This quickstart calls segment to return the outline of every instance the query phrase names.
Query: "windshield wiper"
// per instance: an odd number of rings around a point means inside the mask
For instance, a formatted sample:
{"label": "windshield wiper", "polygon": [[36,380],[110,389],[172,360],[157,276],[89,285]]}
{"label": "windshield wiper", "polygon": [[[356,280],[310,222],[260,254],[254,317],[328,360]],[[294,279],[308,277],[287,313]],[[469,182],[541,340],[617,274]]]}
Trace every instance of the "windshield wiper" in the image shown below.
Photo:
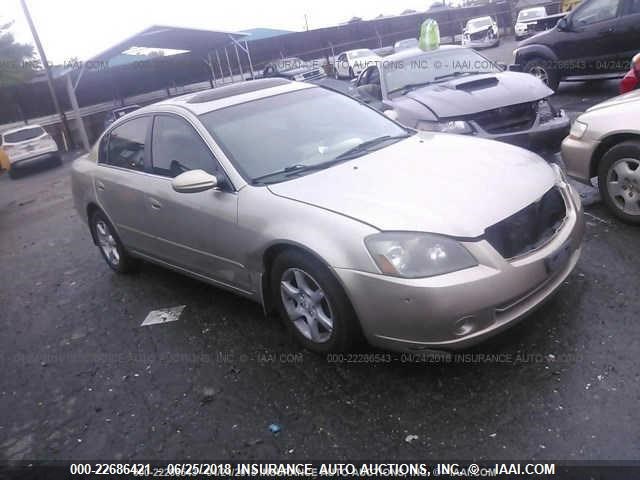
{"label": "windshield wiper", "polygon": [[324,162],[332,164],[357,157],[369,151],[372,147],[388,141],[399,140],[410,137],[412,134],[408,132],[400,135],[387,135],[371,139],[363,142],[351,148],[339,155],[333,160],[329,162]]}
{"label": "windshield wiper", "polygon": [[396,92],[401,91],[402,91],[403,95],[409,92],[410,91],[420,87],[426,86],[432,83],[431,81],[427,81],[423,82],[405,85],[402,87],[393,90],[388,93],[391,94]]}
{"label": "windshield wiper", "polygon": [[344,152],[331,160],[311,165],[299,164],[295,164],[288,166],[281,170],[274,172],[252,179],[252,183],[265,183],[262,181],[272,177],[282,176],[288,178],[313,171],[321,170],[342,162],[362,155],[368,151],[371,147],[389,141],[404,139],[413,134],[408,132],[400,135],[387,135],[379,137],[363,142]]}
{"label": "windshield wiper", "polygon": [[444,75],[440,76],[434,78],[435,81],[441,80],[446,78],[450,78],[462,76],[467,75],[474,75],[482,73],[486,73],[485,72],[475,71],[466,71],[464,72],[458,71]]}

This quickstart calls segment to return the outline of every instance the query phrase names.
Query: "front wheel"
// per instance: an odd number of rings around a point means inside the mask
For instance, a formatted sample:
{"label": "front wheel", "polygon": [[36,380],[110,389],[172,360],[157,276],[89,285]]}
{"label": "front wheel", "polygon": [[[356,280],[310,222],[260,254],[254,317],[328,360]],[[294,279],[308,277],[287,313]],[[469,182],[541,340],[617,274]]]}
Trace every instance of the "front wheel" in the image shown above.
{"label": "front wheel", "polygon": [[350,67],[349,70],[349,77],[350,79],[354,79],[355,78],[355,74],[353,68]]}
{"label": "front wheel", "polygon": [[640,141],[628,141],[615,146],[606,152],[599,165],[598,172],[598,178],[599,188],[604,202],[616,217],[627,223],[640,225]]}
{"label": "front wheel", "polygon": [[556,68],[552,65],[552,61],[541,58],[535,58],[525,64],[523,71],[532,75],[533,75],[539,79],[555,92],[559,85],[559,74]]}
{"label": "front wheel", "polygon": [[317,260],[296,250],[290,250],[282,253],[275,259],[271,273],[272,294],[280,316],[297,341],[310,350],[319,353],[340,352],[349,351],[361,336],[356,316],[350,303],[342,288],[328,268]]}

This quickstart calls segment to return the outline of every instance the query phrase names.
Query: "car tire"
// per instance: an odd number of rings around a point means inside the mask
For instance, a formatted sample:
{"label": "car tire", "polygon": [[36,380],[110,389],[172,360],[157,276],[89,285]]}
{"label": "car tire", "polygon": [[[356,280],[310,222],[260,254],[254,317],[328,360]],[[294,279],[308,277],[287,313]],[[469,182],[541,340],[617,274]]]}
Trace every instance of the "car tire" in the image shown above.
{"label": "car tire", "polygon": [[345,292],[332,273],[323,263],[302,252],[293,249],[285,251],[276,257],[271,268],[270,281],[272,298],[281,318],[296,340],[308,349],[317,353],[345,352],[351,350],[361,339],[360,328],[355,313]]}
{"label": "car tire", "polygon": [[337,69],[334,69],[334,78],[337,80],[341,79],[340,78],[340,76]]}
{"label": "car tire", "polygon": [[62,165],[63,164],[62,159],[60,155],[56,155],[52,157],[52,161],[53,165],[57,167]]}
{"label": "car tire", "polygon": [[353,70],[354,69],[350,67],[349,70],[349,77],[350,79],[354,79],[355,78],[355,74]]}
{"label": "car tire", "polygon": [[624,222],[635,225],[640,225],[640,141],[627,141],[614,146],[605,153],[598,165],[598,183],[602,198],[605,204],[615,216]]}
{"label": "car tire", "polygon": [[20,178],[21,174],[17,167],[11,167],[8,172],[9,176],[12,180],[16,180],[16,179]]}
{"label": "car tire", "polygon": [[536,57],[526,63],[523,69],[524,72],[536,76],[554,91],[558,89],[560,77],[557,69],[551,65],[552,61],[540,57]]}
{"label": "car tire", "polygon": [[106,216],[101,211],[97,210],[90,216],[90,226],[93,237],[104,259],[111,269],[118,273],[127,273],[133,271],[136,265],[135,260],[126,251],[113,226]]}

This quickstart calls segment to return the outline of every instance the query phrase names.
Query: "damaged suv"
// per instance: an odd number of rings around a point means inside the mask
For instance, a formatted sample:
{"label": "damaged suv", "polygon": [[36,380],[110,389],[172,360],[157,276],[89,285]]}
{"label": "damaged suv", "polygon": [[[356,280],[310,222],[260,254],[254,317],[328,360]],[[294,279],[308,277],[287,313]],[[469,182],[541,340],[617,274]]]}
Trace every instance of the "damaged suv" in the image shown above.
{"label": "damaged suv", "polygon": [[532,149],[557,151],[570,129],[570,120],[562,110],[556,110],[547,99],[554,93],[543,82],[531,75],[504,69],[472,49],[455,46],[442,46],[434,51],[424,51],[417,48],[403,51],[385,58],[384,62],[368,67],[359,77],[352,92],[357,98],[409,127],[421,130],[463,134],[498,140]]}

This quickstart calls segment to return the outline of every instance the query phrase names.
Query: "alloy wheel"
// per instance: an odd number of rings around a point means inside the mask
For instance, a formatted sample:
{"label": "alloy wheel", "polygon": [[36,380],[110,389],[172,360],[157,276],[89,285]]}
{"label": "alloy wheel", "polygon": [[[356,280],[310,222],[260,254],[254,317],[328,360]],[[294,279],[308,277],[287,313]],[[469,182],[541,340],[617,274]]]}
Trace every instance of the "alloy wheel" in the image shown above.
{"label": "alloy wheel", "polygon": [[116,241],[107,223],[100,219],[95,223],[95,228],[98,244],[108,262],[117,267],[120,262],[120,255]]}
{"label": "alloy wheel", "polygon": [[529,73],[539,79],[544,83],[548,85],[549,81],[549,77],[547,72],[542,66],[536,65],[537,66],[533,66],[530,70]]}
{"label": "alloy wheel", "polygon": [[306,272],[298,268],[289,268],[282,274],[280,288],[283,305],[289,318],[300,333],[306,338],[317,343],[323,343],[329,340],[332,334],[334,321],[333,312],[329,300],[316,280]]}
{"label": "alloy wheel", "polygon": [[640,216],[640,160],[632,158],[624,158],[617,161],[612,165],[607,173],[607,190],[614,203],[620,210],[626,214],[634,216]]}

